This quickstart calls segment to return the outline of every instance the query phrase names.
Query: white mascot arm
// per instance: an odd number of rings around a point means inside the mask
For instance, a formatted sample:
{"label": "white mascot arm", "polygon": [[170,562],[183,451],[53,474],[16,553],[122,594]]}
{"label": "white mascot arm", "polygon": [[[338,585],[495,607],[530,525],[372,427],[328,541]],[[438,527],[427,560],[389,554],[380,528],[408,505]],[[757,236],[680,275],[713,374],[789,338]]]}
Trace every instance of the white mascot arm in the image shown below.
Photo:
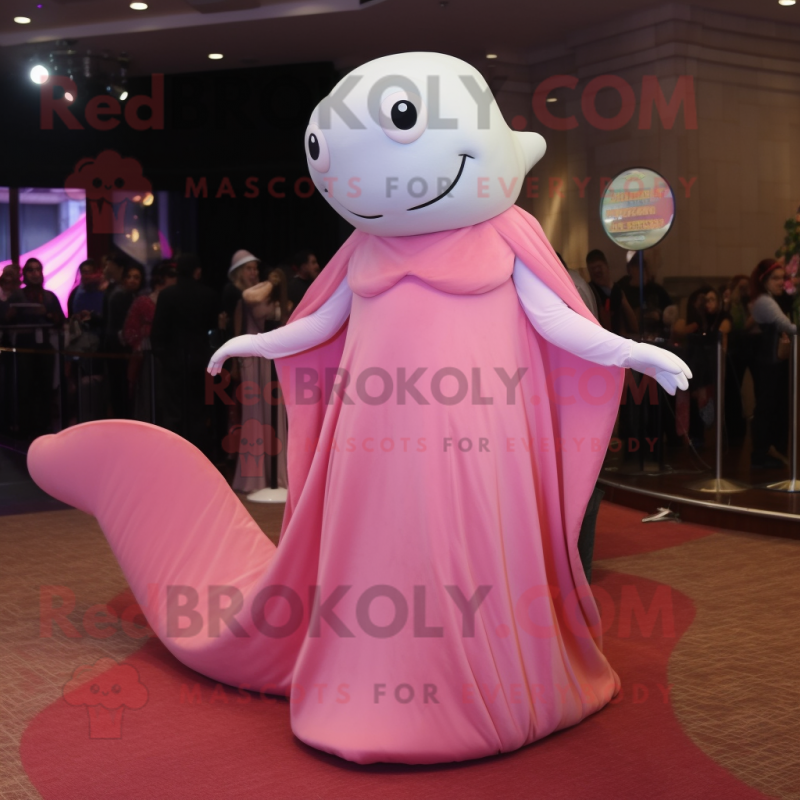
{"label": "white mascot arm", "polygon": [[668,393],[675,394],[676,389],[686,390],[692,374],[687,365],[679,358],[666,350],[644,343],[639,343],[616,335],[593,323],[576,313],[520,261],[516,259],[513,274],[513,278],[521,304],[532,325],[542,337],[559,347],[589,361],[606,366],[626,367],[653,376]]}
{"label": "white mascot arm", "polygon": [[218,375],[225,361],[233,357],[260,357],[270,359],[292,355],[309,349],[330,339],[343,325],[350,313],[352,294],[345,277],[329,299],[316,311],[304,318],[290,323],[283,327],[266,333],[251,335],[244,335],[233,338],[216,351],[209,362],[208,371],[211,375]]}

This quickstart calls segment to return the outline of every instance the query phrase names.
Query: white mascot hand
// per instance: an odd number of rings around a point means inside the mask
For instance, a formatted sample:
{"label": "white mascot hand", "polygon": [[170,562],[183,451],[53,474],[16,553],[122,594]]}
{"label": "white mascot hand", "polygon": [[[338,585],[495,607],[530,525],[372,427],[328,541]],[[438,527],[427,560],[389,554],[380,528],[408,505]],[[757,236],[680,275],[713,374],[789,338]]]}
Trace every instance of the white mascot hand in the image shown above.
{"label": "white mascot hand", "polygon": [[644,343],[633,343],[631,353],[624,366],[654,377],[657,381],[669,394],[674,395],[677,389],[688,390],[688,381],[692,376],[691,370],[681,359],[666,350]]}
{"label": "white mascot hand", "polygon": [[219,374],[225,361],[233,357],[247,357],[260,355],[255,346],[256,335],[243,335],[233,338],[227,342],[214,353],[207,368],[208,373],[213,376]]}

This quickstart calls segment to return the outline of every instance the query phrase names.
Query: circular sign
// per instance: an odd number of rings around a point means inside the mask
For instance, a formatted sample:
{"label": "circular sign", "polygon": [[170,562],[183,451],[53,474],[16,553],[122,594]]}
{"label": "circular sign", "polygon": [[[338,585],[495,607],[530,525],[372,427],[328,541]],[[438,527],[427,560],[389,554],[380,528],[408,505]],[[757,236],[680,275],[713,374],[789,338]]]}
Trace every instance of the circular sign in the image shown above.
{"label": "circular sign", "polygon": [[618,245],[629,250],[644,250],[658,244],[668,233],[674,221],[675,209],[674,195],[668,183],[660,174],[645,168],[631,168],[617,175],[606,188],[600,202],[600,219],[606,234]]}

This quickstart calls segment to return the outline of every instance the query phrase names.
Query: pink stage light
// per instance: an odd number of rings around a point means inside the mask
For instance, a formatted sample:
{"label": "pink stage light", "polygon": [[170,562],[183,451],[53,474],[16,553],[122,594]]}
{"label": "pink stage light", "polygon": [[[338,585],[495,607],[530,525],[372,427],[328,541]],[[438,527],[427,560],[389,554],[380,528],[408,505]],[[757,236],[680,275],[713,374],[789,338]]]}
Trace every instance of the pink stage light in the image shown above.
{"label": "pink stage light", "polygon": [[171,259],[173,255],[173,251],[169,242],[166,237],[164,233],[159,229],[158,233],[160,250],[162,259]]}
{"label": "pink stage light", "polygon": [[[44,287],[56,294],[65,314],[67,313],[67,303],[70,292],[78,281],[78,267],[87,257],[86,218],[84,214],[69,228],[43,245],[19,256],[21,268],[29,258],[36,258],[43,264]],[[0,269],[12,261],[7,260],[0,263]]]}

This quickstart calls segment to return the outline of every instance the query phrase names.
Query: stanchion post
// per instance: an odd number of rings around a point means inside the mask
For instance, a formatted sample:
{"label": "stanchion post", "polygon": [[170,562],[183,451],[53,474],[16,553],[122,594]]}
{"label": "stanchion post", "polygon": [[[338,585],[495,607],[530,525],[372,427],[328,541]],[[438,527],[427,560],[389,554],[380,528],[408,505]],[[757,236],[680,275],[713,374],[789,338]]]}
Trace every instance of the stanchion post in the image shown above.
{"label": "stanchion post", "polygon": [[798,445],[797,441],[798,425],[798,334],[794,333],[791,339],[791,362],[790,366],[791,388],[791,400],[790,419],[791,435],[790,442],[791,464],[791,476],[789,480],[767,485],[763,488],[775,491],[794,493],[800,492],[797,473],[798,461]]}
{"label": "stanchion post", "polygon": [[146,350],[149,361],[150,385],[150,393],[151,411],[150,415],[152,424],[156,425],[156,389],[155,382],[156,378],[155,361],[155,357],[152,349]]}
{"label": "stanchion post", "polygon": [[[270,421],[273,431],[277,432],[278,428],[278,413],[277,404],[273,402],[272,391],[276,384],[277,380],[277,374],[274,362],[271,358],[270,363],[270,382],[271,386],[270,397]],[[273,452],[270,455],[270,488],[274,490],[278,488],[278,453],[274,452],[276,448],[272,447]]]}
{"label": "stanchion post", "polygon": [[20,424],[19,395],[19,376],[18,355],[16,347],[16,335],[12,332],[12,349],[13,367],[12,371],[13,377],[13,394],[12,398],[13,418],[14,429],[19,430]]}
{"label": "stanchion post", "polygon": [[724,408],[723,402],[724,388],[723,361],[723,337],[721,333],[718,333],[716,352],[716,420],[715,418],[716,426],[716,480],[718,485],[722,479],[722,441],[723,433],[722,416]]}
{"label": "stanchion post", "polygon": [[792,439],[791,443],[792,463],[792,479],[795,484],[797,481],[798,457],[798,402],[800,399],[798,396],[798,371],[800,367],[798,363],[798,335],[796,332],[792,338],[792,363],[791,367],[792,375],[792,418],[791,427]]}
{"label": "stanchion post", "polygon": [[751,487],[739,482],[722,479],[722,452],[723,430],[724,396],[724,358],[723,335],[718,332],[716,351],[716,428],[715,476],[712,480],[699,481],[689,484],[687,488],[706,493],[726,494],[740,492]]}
{"label": "stanchion post", "polygon": [[82,404],[83,382],[82,367],[80,357],[70,356],[70,359],[75,369],[77,390],[76,397],[76,403],[77,423],[79,424],[83,421],[82,416]]}
{"label": "stanchion post", "polygon": [[640,332],[639,330],[640,341],[644,341],[645,331],[645,300],[644,283],[645,279],[643,250],[638,250],[639,296],[640,308],[639,318]]}
{"label": "stanchion post", "polygon": [[63,349],[61,343],[61,333],[57,333],[57,337],[58,343],[55,355],[57,368],[57,372],[59,377],[58,398],[59,404],[59,420],[58,431],[64,430],[64,408],[65,404],[64,399],[66,391],[66,360],[62,355],[63,351],[67,349],[67,336],[66,332],[63,333],[64,341]]}
{"label": "stanchion post", "polygon": [[[274,453],[270,455],[271,472],[270,479],[270,486],[246,496],[248,501],[260,503],[285,503],[287,499],[287,490],[278,486],[278,454]],[[277,404],[272,396],[271,390],[269,399],[270,407],[270,422],[277,436],[278,425],[277,421],[278,415]],[[270,381],[273,388],[277,387],[277,374],[273,360],[270,360]]]}

